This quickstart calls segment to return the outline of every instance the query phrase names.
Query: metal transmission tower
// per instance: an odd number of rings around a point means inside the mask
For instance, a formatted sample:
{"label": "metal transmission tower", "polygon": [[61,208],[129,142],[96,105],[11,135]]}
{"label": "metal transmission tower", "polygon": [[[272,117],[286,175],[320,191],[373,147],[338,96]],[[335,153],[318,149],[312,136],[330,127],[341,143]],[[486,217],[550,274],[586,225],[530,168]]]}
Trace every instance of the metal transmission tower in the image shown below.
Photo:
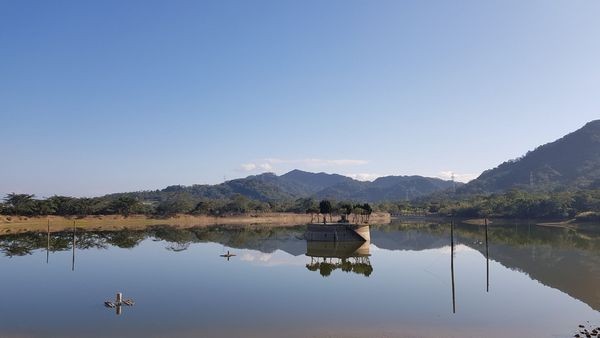
{"label": "metal transmission tower", "polygon": [[534,184],[534,178],[533,173],[534,172],[530,171],[530,176],[529,181],[530,181],[529,183],[531,188],[533,188]]}
{"label": "metal transmission tower", "polygon": [[453,186],[453,193],[456,193],[456,187],[455,176],[454,172],[452,172],[451,177],[452,182]]}

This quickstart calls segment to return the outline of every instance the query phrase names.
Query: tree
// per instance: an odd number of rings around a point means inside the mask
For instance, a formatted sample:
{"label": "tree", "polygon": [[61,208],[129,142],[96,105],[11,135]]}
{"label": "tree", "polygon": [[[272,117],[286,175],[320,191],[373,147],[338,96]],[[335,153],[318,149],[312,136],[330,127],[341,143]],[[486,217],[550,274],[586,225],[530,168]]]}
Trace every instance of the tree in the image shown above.
{"label": "tree", "polygon": [[373,210],[371,206],[367,203],[363,204],[362,208],[364,211],[366,218],[366,222],[369,222],[371,214],[372,214]]}
{"label": "tree", "polygon": [[139,203],[137,199],[131,196],[121,196],[116,199],[112,201],[110,205],[110,209],[114,212],[122,215],[126,217],[130,215],[135,209],[135,208]]}
{"label": "tree", "polygon": [[191,212],[192,214],[213,215],[217,214],[217,207],[215,202],[211,200],[202,200],[200,201],[199,201]]}
{"label": "tree", "polygon": [[179,213],[186,213],[190,212],[194,208],[194,204],[191,197],[186,193],[176,193],[172,195],[166,200],[160,203],[157,208],[156,212],[161,215],[173,215]]}
{"label": "tree", "polygon": [[311,215],[311,223],[314,222],[315,216],[317,216],[317,220],[318,222],[318,218],[319,208],[315,207],[310,207],[310,208],[306,210],[306,213]]}
{"label": "tree", "polygon": [[4,200],[8,206],[9,211],[15,215],[26,215],[28,216],[36,214],[36,203],[34,199],[35,195],[31,194],[20,194],[12,193],[5,196]]}
{"label": "tree", "polygon": [[78,198],[73,201],[73,213],[74,215],[85,216],[92,214],[94,211],[94,200],[90,198]]}
{"label": "tree", "polygon": [[353,213],[353,207],[351,204],[347,203],[341,203],[339,207],[340,213],[347,216]]}
{"label": "tree", "polygon": [[38,212],[39,215],[50,215],[55,214],[56,210],[56,206],[53,204],[51,200],[47,199],[43,200],[39,200],[35,202],[37,202],[36,208]]}
{"label": "tree", "polygon": [[360,222],[362,222],[363,214],[364,216],[364,211],[363,207],[359,204],[355,204],[352,209],[353,217],[353,223],[358,223],[360,218]]}
{"label": "tree", "polygon": [[345,222],[349,221],[349,215],[351,215],[353,210],[353,206],[351,204],[343,202],[341,202],[337,205],[336,209],[339,214],[342,215],[342,221]]}
{"label": "tree", "polygon": [[228,203],[224,206],[223,211],[226,213],[230,213],[239,214],[244,213],[249,210],[249,204],[250,200],[246,197],[240,194],[235,194],[229,203]]}
{"label": "tree", "polygon": [[54,209],[54,214],[62,216],[72,215],[76,213],[75,201],[76,199],[71,197],[63,196],[56,196],[56,195],[47,199],[50,207]]}
{"label": "tree", "polygon": [[326,200],[322,200],[319,204],[319,210],[322,215],[324,215],[324,222],[326,221],[325,216],[325,215],[329,215],[330,217],[330,222],[331,220],[332,205],[330,201]]}

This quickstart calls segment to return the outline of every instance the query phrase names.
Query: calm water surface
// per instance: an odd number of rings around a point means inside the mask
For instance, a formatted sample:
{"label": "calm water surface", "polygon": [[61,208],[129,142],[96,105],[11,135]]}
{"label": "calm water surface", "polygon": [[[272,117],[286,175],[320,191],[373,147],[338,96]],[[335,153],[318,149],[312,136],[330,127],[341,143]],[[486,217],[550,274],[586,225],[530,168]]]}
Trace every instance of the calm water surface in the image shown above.
{"label": "calm water surface", "polygon": [[[489,227],[487,247],[484,227],[460,224],[454,230],[454,249],[449,224],[396,223],[371,227],[371,242],[338,244],[305,242],[302,228],[259,228],[221,227],[178,230],[164,226],[145,231],[93,232],[76,231],[74,251],[72,233],[50,234],[49,251],[47,233],[0,236],[0,337],[231,337],[572,337],[580,323],[600,326],[600,232],[591,227],[579,231],[522,224],[493,225]],[[123,307],[119,316],[115,309],[105,308],[103,302],[112,299],[118,290],[136,301],[135,307]],[[228,260],[219,256],[229,250],[237,255]]]}

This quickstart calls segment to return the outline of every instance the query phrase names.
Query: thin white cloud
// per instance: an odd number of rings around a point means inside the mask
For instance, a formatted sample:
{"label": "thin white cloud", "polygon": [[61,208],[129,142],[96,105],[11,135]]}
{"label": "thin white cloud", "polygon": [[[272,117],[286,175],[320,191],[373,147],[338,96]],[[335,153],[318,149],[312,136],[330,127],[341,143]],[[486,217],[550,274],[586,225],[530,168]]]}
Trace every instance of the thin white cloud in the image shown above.
{"label": "thin white cloud", "polygon": [[244,171],[252,171],[256,169],[256,164],[252,163],[243,163],[245,164],[241,164],[241,169]]}
{"label": "thin white cloud", "polygon": [[316,158],[294,159],[268,158],[246,163],[240,164],[240,170],[244,172],[267,172],[284,171],[292,169],[310,169],[315,170],[336,167],[346,167],[363,165],[369,162],[365,160],[355,159],[322,159]]}
{"label": "thin white cloud", "polygon": [[263,170],[270,171],[273,169],[272,165],[268,163],[261,163],[263,164],[259,164],[258,167]]}
{"label": "thin white cloud", "polygon": [[473,174],[464,174],[458,173],[451,171],[443,171],[439,173],[438,173],[437,177],[442,179],[449,180],[454,176],[455,181],[460,182],[462,182],[466,183],[476,178],[479,175]]}
{"label": "thin white cloud", "polygon": [[316,158],[294,159],[266,158],[268,159],[263,160],[268,163],[275,164],[295,164],[313,167],[341,166],[350,166],[363,165],[368,163],[368,161],[359,159],[322,159]]}
{"label": "thin white cloud", "polygon": [[273,170],[273,166],[269,163],[264,162],[266,163],[244,163],[240,165],[241,172],[242,171],[247,172],[260,171],[264,172],[265,171],[271,171]]}
{"label": "thin white cloud", "polygon": [[373,181],[378,178],[383,176],[384,175],[369,173],[352,173],[350,174],[345,174],[345,176],[347,176],[356,180],[361,181]]}

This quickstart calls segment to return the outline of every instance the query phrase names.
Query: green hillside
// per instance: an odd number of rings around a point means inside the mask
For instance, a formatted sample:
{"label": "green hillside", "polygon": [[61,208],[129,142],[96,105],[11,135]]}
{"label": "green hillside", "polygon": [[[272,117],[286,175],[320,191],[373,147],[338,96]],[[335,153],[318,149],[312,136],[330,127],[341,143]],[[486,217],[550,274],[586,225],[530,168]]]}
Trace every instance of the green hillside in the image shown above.
{"label": "green hillside", "polygon": [[516,188],[533,191],[548,191],[558,188],[576,189],[581,188],[595,188],[600,187],[600,119],[590,122],[580,129],[557,140],[539,147],[520,158],[505,162],[493,169],[487,170],[476,179],[470,182],[459,190],[460,193],[488,193],[501,192]]}
{"label": "green hillside", "polygon": [[299,170],[294,170],[280,176],[271,173],[249,176],[245,178],[237,179],[214,185],[170,186],[161,190],[126,193],[142,200],[160,202],[175,194],[186,194],[195,199],[229,199],[238,194],[259,201],[270,201],[291,200],[311,197],[338,200],[350,200],[364,202],[377,202],[389,200],[411,199],[453,187],[453,182],[434,178],[429,178],[418,176],[393,176],[383,177],[371,182],[358,181],[348,177],[336,174],[318,173],[312,173]]}

